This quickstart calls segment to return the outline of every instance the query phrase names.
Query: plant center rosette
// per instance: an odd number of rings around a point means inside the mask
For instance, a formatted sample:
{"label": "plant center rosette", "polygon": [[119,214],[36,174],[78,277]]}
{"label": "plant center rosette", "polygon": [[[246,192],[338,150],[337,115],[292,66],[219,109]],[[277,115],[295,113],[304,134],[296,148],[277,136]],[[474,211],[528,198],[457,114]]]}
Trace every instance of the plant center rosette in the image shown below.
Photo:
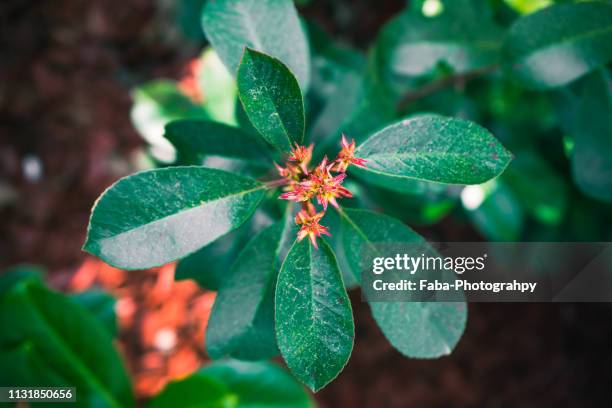
{"label": "plant center rosette", "polygon": [[[346,177],[346,171],[350,165],[365,167],[366,160],[355,156],[355,140],[349,141],[343,133],[341,144],[341,149],[336,158],[330,163],[326,155],[317,166],[310,168],[314,145],[304,146],[295,143],[288,157],[284,167],[279,165],[275,164],[285,186],[284,191],[278,198],[300,203],[302,207],[295,217],[295,223],[301,227],[297,235],[299,242],[308,236],[314,247],[318,248],[316,239],[322,235],[331,235],[326,226],[319,224],[330,204],[339,209],[337,199],[343,197],[349,198],[353,197],[352,193],[342,185]],[[314,201],[322,207],[322,211],[317,211]]]}

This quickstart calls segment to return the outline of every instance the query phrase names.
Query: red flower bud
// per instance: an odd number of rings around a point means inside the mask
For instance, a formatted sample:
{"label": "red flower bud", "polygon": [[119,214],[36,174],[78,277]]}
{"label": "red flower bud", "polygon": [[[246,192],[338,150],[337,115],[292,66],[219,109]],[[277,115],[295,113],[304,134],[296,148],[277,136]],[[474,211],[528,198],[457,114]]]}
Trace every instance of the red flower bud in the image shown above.
{"label": "red flower bud", "polygon": [[320,225],[319,222],[324,215],[324,212],[315,213],[314,207],[310,204],[304,209],[297,213],[295,220],[296,224],[301,225],[301,227],[298,233],[298,241],[302,241],[305,237],[309,237],[309,239],[315,248],[318,248],[316,239],[322,235],[332,236],[328,231],[327,227]]}
{"label": "red flower bud", "polygon": [[311,161],[314,145],[312,144],[307,147],[298,145],[296,142],[294,147],[291,151],[288,158],[289,161],[296,162],[304,174],[308,174],[308,165]]}
{"label": "red flower bud", "polygon": [[361,167],[365,167],[366,160],[361,158],[354,157],[356,147],[354,139],[349,143],[344,134],[343,134],[341,143],[342,149],[339,153],[335,161],[334,171],[344,173],[347,169],[350,164],[353,164]]}

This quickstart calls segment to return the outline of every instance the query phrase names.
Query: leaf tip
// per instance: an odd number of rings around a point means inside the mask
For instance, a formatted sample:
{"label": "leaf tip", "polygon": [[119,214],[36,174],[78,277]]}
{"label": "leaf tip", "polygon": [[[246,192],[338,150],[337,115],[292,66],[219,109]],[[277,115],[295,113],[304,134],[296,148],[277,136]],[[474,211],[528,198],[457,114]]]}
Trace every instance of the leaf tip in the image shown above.
{"label": "leaf tip", "polygon": [[83,244],[81,247],[81,250],[90,254],[95,255],[97,245],[96,244],[91,238],[89,231],[90,225],[88,229],[87,235]]}

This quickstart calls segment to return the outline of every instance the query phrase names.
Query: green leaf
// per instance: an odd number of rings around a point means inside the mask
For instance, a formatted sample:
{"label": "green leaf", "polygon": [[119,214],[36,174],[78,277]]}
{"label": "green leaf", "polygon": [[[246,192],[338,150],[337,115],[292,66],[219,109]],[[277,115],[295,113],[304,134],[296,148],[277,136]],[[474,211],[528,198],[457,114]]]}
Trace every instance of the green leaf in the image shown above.
{"label": "green leaf", "polygon": [[308,93],[308,97],[314,97],[315,103],[319,103],[320,99],[325,100],[333,93],[335,93],[338,83],[342,81],[347,75],[353,75],[358,74],[363,70],[366,60],[363,52],[348,46],[336,40],[329,34],[320,27],[311,21],[304,21],[308,32],[308,39],[311,47],[312,71],[312,75],[311,88]]}
{"label": "green leaf", "polygon": [[284,62],[295,74],[303,90],[308,90],[310,71],[310,65],[308,45],[292,0],[242,0],[238,2],[233,0],[216,0],[207,2],[204,8],[202,16],[202,24],[207,37],[225,64],[231,72],[235,72],[240,62],[243,49],[248,47],[273,56]]}
{"label": "green leaf", "polygon": [[208,115],[201,106],[197,105],[179,90],[176,82],[165,80],[157,80],[139,86],[132,91],[133,104],[131,112],[132,123],[145,140],[150,144],[153,155],[158,159],[170,163],[174,158],[174,149],[163,136],[165,124],[173,120],[194,118],[205,119]]}
{"label": "green leaf", "polygon": [[507,5],[516,11],[521,14],[527,14],[532,13],[536,11],[554,4],[554,0],[503,0]]}
{"label": "green leaf", "polygon": [[474,227],[487,239],[491,241],[510,242],[517,240],[521,235],[525,222],[525,212],[518,197],[503,180],[494,180],[481,186],[469,186],[461,193],[462,200]]}
{"label": "green leaf", "polygon": [[[229,269],[233,261],[239,252],[239,246],[237,242],[244,244],[243,239],[244,231],[250,230],[247,224],[250,220],[238,229],[230,232],[195,252],[179,260],[176,267],[175,274],[175,280],[179,281],[191,279],[198,283],[200,287],[214,291],[218,290],[222,282],[226,277]],[[216,261],[210,262],[211,258]]]}
{"label": "green leaf", "polygon": [[201,11],[206,1],[207,0],[182,0],[178,2],[176,17],[179,25],[183,34],[189,39],[195,42],[200,43],[205,40],[200,21]]}
{"label": "green leaf", "polygon": [[372,58],[366,59],[363,53],[345,46],[335,41],[321,29],[312,24],[308,24],[309,33],[313,57],[313,77],[311,89],[307,95],[307,109],[309,140],[317,145],[316,154],[336,154],[341,133],[345,133],[357,141],[363,140],[367,134],[379,129],[395,118],[395,102],[392,95],[381,86],[374,77],[369,75]]}
{"label": "green leaf", "polygon": [[504,43],[504,56],[505,68],[512,76],[525,85],[537,89],[546,89],[562,86],[607,63],[612,60],[612,4],[604,2],[591,1],[572,4],[558,4],[525,16],[517,20],[510,29]]}
{"label": "green leaf", "polygon": [[233,396],[224,384],[214,378],[201,375],[195,374],[183,379],[170,382],[149,404],[149,408],[220,408],[235,407],[233,400]]}
{"label": "green leaf", "polygon": [[[350,170],[360,178],[363,183],[367,185],[365,194],[374,195],[376,192],[375,187],[384,190],[383,199],[387,205],[393,205],[389,201],[390,194],[402,194],[417,197],[438,196],[444,193],[457,188],[457,185],[444,184],[416,179],[403,179],[398,184],[398,179],[394,177],[382,177],[368,174],[365,169],[356,168]],[[399,204],[401,206],[405,205],[401,200]]]}
{"label": "green leaf", "polygon": [[242,104],[238,101],[235,106],[235,114],[238,124],[239,128],[245,132],[257,137],[260,137],[259,132],[254,128],[247,115]]}
{"label": "green leaf", "polygon": [[583,92],[576,113],[576,122],[573,130],[574,136],[574,148],[572,152],[571,159],[573,177],[579,189],[589,196],[607,202],[612,202],[612,81],[609,75],[603,72],[598,72],[590,76],[584,84]]}
{"label": "green leaf", "polygon": [[354,325],[351,307],[334,254],[327,244],[322,240],[318,251],[306,240],[293,244],[281,268],[276,289],[276,332],[279,349],[288,366],[297,378],[314,391],[318,391],[336,377],[346,364],[352,351],[354,334]]}
{"label": "green leaf", "polygon": [[223,64],[214,50],[209,47],[202,54],[199,61],[199,69],[197,73],[197,80],[203,96],[204,102],[203,107],[212,120],[224,123],[230,125],[236,125],[235,110],[237,91],[235,80]]}
{"label": "green leaf", "polygon": [[306,95],[307,119],[306,130],[310,132],[310,140],[315,143],[334,133],[356,103],[352,95],[343,100],[340,96],[341,94],[354,93],[358,90],[361,76],[366,60],[363,52],[349,47],[334,40],[331,36],[318,26],[307,20],[305,25],[308,31],[308,37],[311,49],[312,69],[311,88]]}
{"label": "green leaf", "polygon": [[457,186],[428,182],[415,181],[415,191],[411,193],[404,191],[394,191],[392,183],[386,189],[372,185],[362,186],[356,191],[365,204],[363,207],[397,218],[410,225],[431,225],[438,222],[451,212],[456,205],[461,188]]}
{"label": "green leaf", "polygon": [[[385,336],[396,349],[406,356],[416,358],[434,358],[450,354],[463,334],[467,318],[467,308],[464,302],[385,302],[375,301],[370,303],[374,318]],[[404,224],[393,218],[368,211],[344,209],[340,214],[343,220],[342,232],[346,254],[350,254],[348,259],[354,274],[361,281],[362,260],[360,256],[366,249],[377,251],[375,243],[408,244],[427,244],[423,238]]]}
{"label": "green leaf", "polygon": [[362,79],[361,75],[349,71],[342,77],[335,81],[333,90],[327,95],[323,105],[310,129],[310,139],[314,142],[323,142],[327,141],[331,144],[333,138],[338,140],[338,136],[344,131],[343,125],[347,124],[351,118],[351,114],[356,110],[358,105],[362,100]]}
{"label": "green leaf", "polygon": [[374,318],[388,340],[397,350],[407,357],[416,358],[436,358],[451,354],[464,332],[467,319],[467,305],[462,302],[371,302],[370,304]]}
{"label": "green leaf", "polygon": [[170,141],[177,150],[177,158],[180,163],[186,165],[200,165],[204,163],[206,158],[233,163],[250,165],[256,167],[268,169],[272,160],[268,150],[251,135],[238,128],[216,122],[200,120],[178,120],[166,125],[164,136]]}
{"label": "green leaf", "polygon": [[[342,276],[347,291],[360,285],[355,277],[348,263],[344,245],[343,244],[343,236],[341,226],[341,217],[334,211],[327,211],[322,222],[332,232],[331,236],[323,237],[332,249],[338,263]],[[351,192],[356,192],[353,188]]]}
{"label": "green leaf", "polygon": [[303,388],[289,375],[279,367],[273,364],[265,362],[242,362],[229,360],[212,364],[182,380],[172,382],[150,403],[149,408],[275,408],[305,408],[314,406]]}
{"label": "green leaf", "polygon": [[511,154],[485,129],[470,121],[433,115],[421,115],[411,119],[407,119],[385,128],[371,136],[357,148],[356,156],[367,159],[367,168],[353,170],[368,181],[384,187],[395,182],[396,189],[405,186],[412,191],[415,180],[421,180],[453,184],[477,184],[482,183],[501,174],[512,158]]}
{"label": "green leaf", "polygon": [[419,12],[407,9],[385,25],[376,41],[376,54],[377,64],[385,81],[401,95],[405,90],[407,80],[435,74],[442,63],[456,73],[463,73],[488,66],[497,62],[501,47],[502,31],[485,12],[482,7],[477,7],[471,2],[461,2],[465,7],[453,7],[453,3],[460,3],[456,0],[445,2],[441,13],[435,16],[426,16]]}
{"label": "green leaf", "polygon": [[395,120],[397,111],[394,96],[384,85],[381,80],[375,66],[374,56],[370,56],[357,94],[356,103],[351,113],[341,125],[343,132],[354,138],[359,143],[364,140],[369,133],[376,131],[386,126]]}
{"label": "green leaf", "polygon": [[275,364],[267,362],[244,362],[232,360],[227,360],[222,362],[216,362],[200,370],[198,374],[214,378],[226,384],[235,398],[236,408],[282,408],[300,408],[313,407],[314,405],[309,396],[301,385],[285,371]]}
{"label": "green leaf", "polygon": [[237,77],[239,96],[249,120],[267,142],[282,151],[288,151],[294,142],[301,143],[303,139],[305,126],[304,107],[302,95],[296,79],[286,66],[278,60],[262,53],[246,48],[239,66]]}
{"label": "green leaf", "polygon": [[0,276],[0,296],[2,295],[15,285],[23,281],[33,281],[41,283],[43,282],[44,270],[39,266],[28,264],[19,264],[6,269]]}
{"label": "green leaf", "polygon": [[516,157],[503,175],[505,181],[515,193],[524,208],[535,218],[542,223],[556,225],[562,221],[566,211],[568,199],[567,186],[561,177],[544,159],[534,152],[530,151],[521,151]]}
{"label": "green leaf", "polygon": [[[18,283],[0,297],[0,325],[4,328],[0,332],[0,361],[4,364],[8,361],[19,361],[25,365],[12,368],[4,365],[2,371],[9,370],[12,374],[11,386],[69,386],[78,388],[77,406],[86,407],[97,406],[118,407],[133,406],[134,402],[129,379],[118,353],[113,347],[113,339],[98,320],[78,304],[63,295],[48,290],[38,282],[27,280]],[[52,382],[41,383],[41,379]]]}
{"label": "green leaf", "polygon": [[191,253],[238,227],[251,216],[264,195],[265,186],[251,179],[220,170],[198,167],[172,167],[141,172],[121,179],[104,192],[93,208],[84,249],[111,265],[124,269],[146,269],[173,261]]}
{"label": "green leaf", "polygon": [[0,383],[24,386],[35,386],[44,384],[46,386],[66,386],[66,381],[45,361],[45,356],[35,349],[30,341],[26,340],[14,345],[2,346],[0,349],[0,367],[7,367],[11,369],[0,369]]}
{"label": "green leaf", "polygon": [[[260,206],[251,218],[246,221],[241,227],[223,236],[192,254],[180,260],[177,265],[175,273],[175,280],[193,279],[202,287],[214,291],[218,291],[224,279],[226,279],[231,266],[242,249],[254,235],[262,229],[270,225],[273,221]],[[212,258],[216,262],[209,262]]]}
{"label": "green leaf", "polygon": [[242,251],[232,266],[228,277],[223,280],[215,301],[207,327],[206,336],[206,347],[210,356],[215,359],[229,356],[244,360],[262,360],[270,358],[278,354],[274,326],[274,293],[279,270],[290,243],[294,240],[295,231],[284,221],[279,221],[264,230],[252,239]]}
{"label": "green leaf", "polygon": [[70,295],[71,299],[78,303],[86,309],[101,322],[112,336],[116,336],[118,332],[117,321],[115,313],[115,307],[116,301],[111,295],[101,290],[94,289]]}
{"label": "green leaf", "polygon": [[358,142],[364,140],[368,134],[381,128],[395,119],[395,106],[391,95],[386,92],[378,84],[369,82],[370,78],[354,74],[347,74],[343,80],[337,84],[334,92],[330,95],[311,132],[313,141],[322,140],[325,147],[333,147],[325,152],[336,154],[341,134],[345,134]]}
{"label": "green leaf", "polygon": [[364,210],[343,209],[340,214],[341,222],[341,232],[343,239],[344,252],[347,256],[348,264],[355,279],[361,283],[361,272],[364,266],[362,263],[362,255],[365,248],[376,252],[375,243],[391,243],[395,242],[410,243],[422,243],[426,240],[400,221],[387,216]]}

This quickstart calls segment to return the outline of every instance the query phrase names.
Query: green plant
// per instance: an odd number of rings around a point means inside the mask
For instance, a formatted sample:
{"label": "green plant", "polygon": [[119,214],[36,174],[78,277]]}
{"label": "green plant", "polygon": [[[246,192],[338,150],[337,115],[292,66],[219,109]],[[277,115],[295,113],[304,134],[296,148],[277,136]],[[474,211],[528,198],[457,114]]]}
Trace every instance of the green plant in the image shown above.
{"label": "green plant", "polygon": [[[352,349],[354,325],[346,288],[360,283],[360,249],[374,242],[425,242],[401,221],[432,224],[451,212],[461,196],[466,216],[487,239],[512,240],[526,236],[527,216],[536,221],[534,238],[549,231],[544,228],[565,223],[558,233],[572,226],[567,220],[570,187],[557,164],[569,158],[578,188],[588,196],[610,201],[609,165],[609,124],[610,98],[606,65],[612,58],[612,6],[604,1],[557,5],[520,17],[500,2],[468,1],[416,1],[384,27],[366,59],[357,51],[336,45],[315,26],[300,23],[292,1],[207,1],[201,18],[207,38],[236,81],[227,81],[224,105],[239,97],[233,117],[221,116],[214,102],[188,103],[187,118],[166,124],[164,137],[176,148],[176,160],[167,167],[146,171],[121,179],[102,195],[93,209],[85,250],[124,270],[146,268],[178,260],[177,276],[195,279],[218,294],[207,332],[207,347],[212,358],[266,359],[280,352],[292,372],[315,392],[334,379],[346,364]],[[393,346],[408,357],[431,358],[450,353],[463,333],[467,309],[462,303],[374,303],[370,304],[375,319]],[[463,117],[487,124],[518,157],[503,176],[511,154],[484,128]],[[558,110],[572,106],[577,97],[593,107],[573,109],[569,115],[556,115],[555,102],[566,100]],[[571,211],[588,211],[598,205],[582,198],[572,203]],[[402,216],[400,220],[371,211],[371,207]],[[565,153],[562,148],[563,133],[573,135]],[[148,101],[165,107],[152,92]],[[348,135],[337,155],[342,133]]]}
{"label": "green plant", "polygon": [[108,303],[108,295],[101,296],[99,292],[80,295],[72,298],[48,289],[43,283],[41,270],[35,267],[23,265],[4,272],[0,278],[0,322],[3,328],[0,334],[0,382],[3,386],[34,387],[76,387],[78,406],[130,407],[134,405],[131,382],[120,356],[113,344],[114,315],[109,319],[107,307],[99,307]]}
{"label": "green plant", "polygon": [[[15,387],[74,387],[76,394],[75,406],[131,407],[135,405],[131,382],[118,351],[113,345],[113,337],[116,333],[113,297],[98,290],[67,296],[48,289],[43,282],[43,270],[29,265],[20,265],[4,272],[0,277],[0,320],[4,329],[0,334],[0,385]],[[186,378],[169,383],[148,405],[152,408],[201,406],[212,407],[312,407],[313,403],[306,390],[287,373],[275,364],[263,362],[246,362],[224,360],[208,365]]]}
{"label": "green plant", "polygon": [[172,382],[151,401],[149,408],[172,408],[177,406],[231,407],[239,408],[246,407],[308,408],[315,406],[303,387],[277,365],[265,362],[244,362],[233,360],[214,362],[186,378]]}

